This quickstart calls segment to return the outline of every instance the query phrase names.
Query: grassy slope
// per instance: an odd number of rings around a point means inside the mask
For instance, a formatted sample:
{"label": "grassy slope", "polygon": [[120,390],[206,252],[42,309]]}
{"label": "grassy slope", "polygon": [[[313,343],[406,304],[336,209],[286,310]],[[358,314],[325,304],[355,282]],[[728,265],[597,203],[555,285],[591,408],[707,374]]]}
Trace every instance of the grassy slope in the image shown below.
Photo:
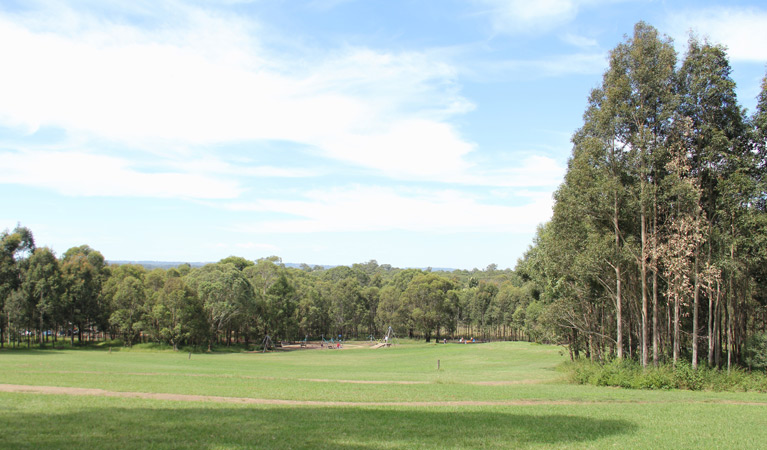
{"label": "grassy slope", "polygon": [[[248,448],[256,446],[282,448],[324,447],[329,448],[407,448],[548,447],[757,448],[767,446],[767,395],[758,393],[656,392],[568,385],[556,381],[559,375],[553,368],[563,359],[557,348],[518,343],[476,345],[404,345],[396,348],[375,350],[313,351],[267,354],[232,354],[192,355],[168,352],[40,351],[0,351],[0,383],[92,387],[111,390],[307,400],[379,401],[506,400],[585,401],[580,404],[537,404],[517,406],[410,407],[402,406],[317,407],[249,406],[195,402],[0,393],[0,441],[3,448],[119,447],[150,448]],[[394,381],[418,381],[426,384],[360,384],[308,381],[312,379]],[[466,384],[478,381],[513,381],[521,384],[489,385]],[[721,404],[723,400],[758,404]],[[441,371],[435,370],[439,358]]]}

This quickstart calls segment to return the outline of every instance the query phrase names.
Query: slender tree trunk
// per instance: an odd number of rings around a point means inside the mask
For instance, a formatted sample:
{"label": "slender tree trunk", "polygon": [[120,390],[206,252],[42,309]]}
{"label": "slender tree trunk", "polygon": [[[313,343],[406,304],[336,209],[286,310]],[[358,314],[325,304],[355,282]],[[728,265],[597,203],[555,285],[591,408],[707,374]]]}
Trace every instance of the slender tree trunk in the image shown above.
{"label": "slender tree trunk", "polygon": [[714,305],[713,293],[710,285],[708,289],[708,312],[707,329],[708,343],[707,362],[709,367],[713,367],[714,346],[713,323],[713,317],[714,313],[713,309]]}
{"label": "slender tree trunk", "polygon": [[733,327],[732,300],[732,294],[729,295],[728,307],[726,308],[727,316],[727,331],[726,335],[727,339],[727,371],[730,372],[732,365],[733,338]]}
{"label": "slender tree trunk", "polygon": [[694,285],[693,300],[692,349],[692,367],[694,370],[698,368],[698,330],[699,308],[700,278],[698,271],[699,267],[699,258],[697,248],[694,255]]}
{"label": "slender tree trunk", "polygon": [[621,272],[619,259],[620,235],[618,212],[618,200],[617,191],[614,194],[614,212],[613,221],[615,237],[615,249],[616,259],[615,263],[616,285],[615,302],[616,300],[616,355],[618,359],[623,359],[623,341],[622,318],[621,278]]}
{"label": "slender tree trunk", "polygon": [[[642,304],[641,315],[641,350],[642,366],[647,367],[649,361],[648,334],[648,309],[647,286],[647,273],[646,250],[647,246],[646,239],[646,222],[644,202],[642,200],[641,212],[641,263],[640,267]],[[641,190],[644,191],[644,183]]]}
{"label": "slender tree trunk", "polygon": [[666,309],[666,328],[664,338],[664,342],[663,349],[667,356],[668,355],[669,343],[672,343],[671,347],[673,348],[672,322],[673,312],[672,314],[673,307],[672,309],[673,300],[667,288]]}
{"label": "slender tree trunk", "polygon": [[[733,270],[730,268],[729,279],[729,288],[727,294],[728,299],[727,316],[727,368],[728,372],[731,370],[733,346],[733,322],[734,304],[735,298],[733,278],[734,278]],[[733,211],[731,218],[731,232],[730,261],[734,263],[735,245],[734,241],[735,237],[734,213]]]}
{"label": "slender tree trunk", "polygon": [[658,280],[657,273],[658,269],[657,260],[657,254],[658,250],[657,245],[657,237],[658,233],[657,228],[657,195],[654,190],[653,219],[653,246],[652,250],[653,266],[652,273],[653,293],[653,297],[652,301],[653,305],[652,319],[653,335],[653,362],[654,366],[658,366],[660,357],[659,352],[659,344],[658,315]]}
{"label": "slender tree trunk", "polygon": [[714,323],[714,331],[715,347],[714,351],[715,355],[715,365],[717,368],[721,368],[721,360],[722,338],[722,305],[720,292],[722,291],[719,285],[717,287],[717,300],[715,308]]}
{"label": "slender tree trunk", "polygon": [[673,365],[676,366],[678,361],[680,350],[680,314],[681,306],[680,297],[678,293],[674,293],[674,319],[673,352]]}
{"label": "slender tree trunk", "polygon": [[39,343],[42,347],[43,343],[43,334],[44,320],[44,316],[42,310],[40,313],[40,341]]}

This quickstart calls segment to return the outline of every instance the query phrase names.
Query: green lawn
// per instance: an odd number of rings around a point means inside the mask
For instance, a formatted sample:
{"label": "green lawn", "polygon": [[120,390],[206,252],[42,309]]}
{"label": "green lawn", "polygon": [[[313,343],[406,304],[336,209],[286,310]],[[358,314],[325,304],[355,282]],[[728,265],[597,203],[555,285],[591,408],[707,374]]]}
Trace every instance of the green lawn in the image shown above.
{"label": "green lawn", "polygon": [[[0,448],[400,448],[767,448],[767,394],[672,391],[640,391],[565,384],[555,367],[564,359],[559,348],[523,343],[503,343],[472,345],[406,343],[395,348],[296,351],[280,353],[189,354],[170,352],[82,350],[0,351],[0,384],[98,388],[110,391],[184,394],[322,402],[329,401],[362,402],[366,405],[331,406],[320,404],[283,406],[21,393],[0,393]],[[418,406],[408,402],[506,402],[502,404]]]}

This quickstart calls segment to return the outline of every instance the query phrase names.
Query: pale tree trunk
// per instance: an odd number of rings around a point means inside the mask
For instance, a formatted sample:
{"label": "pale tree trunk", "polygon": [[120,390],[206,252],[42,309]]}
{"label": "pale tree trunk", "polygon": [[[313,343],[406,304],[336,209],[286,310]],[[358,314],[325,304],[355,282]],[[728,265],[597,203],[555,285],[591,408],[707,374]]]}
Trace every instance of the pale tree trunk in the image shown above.
{"label": "pale tree trunk", "polygon": [[[729,276],[729,291],[727,297],[728,297],[727,316],[727,367],[728,373],[731,369],[732,364],[733,340],[733,321],[734,305],[735,297],[733,280],[734,276],[731,268]],[[730,261],[734,263],[735,245],[734,241],[735,237],[734,214],[733,212],[731,222],[731,238],[732,240],[730,248]]]}
{"label": "pale tree trunk", "polygon": [[652,252],[653,262],[653,301],[653,315],[652,320],[653,336],[652,340],[653,350],[653,364],[658,367],[660,358],[659,351],[659,341],[658,318],[658,279],[657,274],[658,268],[657,261],[658,257],[657,238],[658,233],[657,228],[657,195],[654,191],[653,197],[654,199],[653,210],[654,208],[653,221],[653,237],[654,235]]}
{"label": "pale tree trunk", "polygon": [[658,366],[660,361],[659,346],[659,338],[660,340],[658,325],[658,293],[657,274],[657,270],[653,270],[653,305],[652,320],[653,336],[652,340],[653,352],[653,365]]}
{"label": "pale tree trunk", "polygon": [[623,358],[622,308],[621,287],[621,276],[620,263],[617,259],[619,258],[620,234],[618,215],[618,204],[617,191],[614,194],[614,218],[613,216],[615,239],[615,247],[616,259],[615,263],[616,285],[615,302],[616,300],[616,355],[619,360]]}
{"label": "pale tree trunk", "polygon": [[698,330],[699,308],[700,278],[698,271],[699,261],[698,252],[696,248],[694,256],[694,281],[693,304],[693,311],[692,356],[692,368],[697,370],[698,364]]}
{"label": "pale tree trunk", "polygon": [[709,367],[713,366],[714,347],[713,330],[713,294],[711,289],[709,286],[708,293],[708,314],[707,329],[708,343],[707,362]]}
{"label": "pale tree trunk", "polygon": [[[649,361],[648,344],[648,309],[647,286],[647,275],[646,252],[647,243],[646,242],[646,222],[644,202],[642,202],[641,225],[641,263],[640,267],[641,285],[642,308],[641,313],[641,350],[642,366],[647,367]],[[644,185],[641,190],[644,191]]]}
{"label": "pale tree trunk", "polygon": [[679,294],[675,292],[674,297],[674,323],[673,330],[674,328],[673,343],[673,365],[676,366],[678,361],[680,350],[680,312],[681,308]]}

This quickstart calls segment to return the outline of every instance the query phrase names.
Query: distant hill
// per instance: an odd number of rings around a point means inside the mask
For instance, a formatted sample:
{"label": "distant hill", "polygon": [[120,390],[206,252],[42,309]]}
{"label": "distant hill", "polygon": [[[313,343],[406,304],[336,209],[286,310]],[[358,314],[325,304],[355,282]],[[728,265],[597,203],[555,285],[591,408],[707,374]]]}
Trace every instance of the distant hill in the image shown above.
{"label": "distant hill", "polygon": [[[149,270],[156,269],[156,268],[165,269],[175,268],[183,264],[188,264],[194,268],[203,266],[213,262],[190,262],[168,261],[139,261],[117,260],[113,260],[111,261],[107,261],[109,264],[120,265],[130,264],[143,266],[145,268]],[[417,268],[423,270],[430,270],[434,272],[452,272],[458,269],[450,268],[435,268]],[[307,264],[289,263],[283,263],[285,267],[300,269]],[[310,267],[314,268],[319,266],[326,270],[339,266],[335,265],[314,265],[308,264]]]}

